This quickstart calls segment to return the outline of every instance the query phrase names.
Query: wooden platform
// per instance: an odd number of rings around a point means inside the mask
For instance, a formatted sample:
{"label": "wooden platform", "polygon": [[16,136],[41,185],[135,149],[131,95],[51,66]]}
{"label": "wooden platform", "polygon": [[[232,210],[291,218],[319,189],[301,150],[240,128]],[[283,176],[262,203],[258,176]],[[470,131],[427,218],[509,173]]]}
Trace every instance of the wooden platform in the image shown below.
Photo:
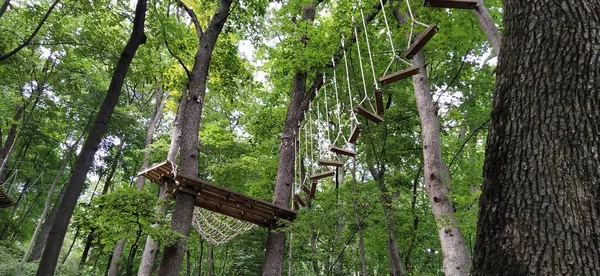
{"label": "wooden platform", "polygon": [[320,166],[327,166],[338,167],[342,167],[344,164],[344,162],[332,160],[319,160],[319,162],[318,162]]}
{"label": "wooden platform", "polygon": [[384,119],[376,114],[373,113],[361,106],[357,106],[354,111],[359,115],[363,116],[364,118],[373,122],[377,124],[383,123],[384,121]]}
{"label": "wooden platform", "polygon": [[0,189],[0,208],[6,208],[14,206],[14,203],[2,189]]}
{"label": "wooden platform", "polygon": [[332,152],[341,155],[349,156],[350,157],[354,157],[356,156],[356,152],[335,146],[330,146],[329,149]]}
{"label": "wooden platform", "polygon": [[354,128],[349,139],[349,142],[353,144],[355,144],[359,136],[362,131],[362,126],[359,124],[357,124]]}
{"label": "wooden platform", "polygon": [[414,66],[409,67],[409,68],[396,72],[386,75],[380,78],[379,80],[382,85],[386,85],[403,79],[408,78],[419,73],[419,68]]}
{"label": "wooden platform", "polygon": [[425,31],[418,36],[408,49],[404,52],[404,56],[408,59],[412,59],[418,52],[422,50],[432,37],[437,33],[438,29],[436,25],[435,24],[430,26],[425,30]]}
{"label": "wooden platform", "polygon": [[336,173],[333,171],[328,171],[324,172],[316,174],[310,176],[310,179],[313,181],[329,177],[334,175]]}
{"label": "wooden platform", "polygon": [[478,6],[478,1],[476,0],[425,0],[424,2],[424,6],[428,7],[441,8],[446,8],[467,9],[473,9]]}
{"label": "wooden platform", "polygon": [[275,222],[280,219],[284,219],[292,221],[297,217],[297,212],[278,207],[270,203],[254,198],[217,186],[211,184],[204,180],[188,178],[177,174],[178,168],[167,160],[166,162],[156,165],[140,173],[139,176],[142,176],[160,185],[167,185],[169,193],[185,192],[195,196],[195,205],[211,211],[265,227],[269,227]]}
{"label": "wooden platform", "polygon": [[384,114],[384,113],[383,94],[381,89],[376,89],[375,92],[376,112],[378,116],[379,114],[380,116]]}

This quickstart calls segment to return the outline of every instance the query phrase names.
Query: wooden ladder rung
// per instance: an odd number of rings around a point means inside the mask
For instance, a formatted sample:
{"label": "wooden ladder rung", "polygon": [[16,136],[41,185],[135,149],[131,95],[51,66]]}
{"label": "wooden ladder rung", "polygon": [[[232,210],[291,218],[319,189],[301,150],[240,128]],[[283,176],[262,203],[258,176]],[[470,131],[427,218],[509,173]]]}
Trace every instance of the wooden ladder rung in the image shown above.
{"label": "wooden ladder rung", "polygon": [[377,124],[383,123],[384,121],[385,120],[381,117],[375,114],[368,111],[368,110],[361,106],[357,106],[355,109],[355,113],[356,113]]}
{"label": "wooden ladder rung", "polygon": [[408,59],[412,59],[428,42],[437,32],[438,30],[437,26],[434,24],[430,26],[424,31],[424,32],[419,35],[411,45],[408,50],[405,51],[404,56]]}
{"label": "wooden ladder rung", "polygon": [[324,166],[342,167],[344,164],[344,162],[332,160],[319,160],[319,165]]}
{"label": "wooden ladder rung", "polygon": [[357,124],[353,129],[353,130],[349,139],[349,142],[353,144],[355,144],[362,130],[362,126],[359,124]]}
{"label": "wooden ladder rung", "polygon": [[425,0],[423,5],[427,7],[444,8],[469,9],[473,9],[478,6],[478,1],[476,0]]}
{"label": "wooden ladder rung", "polygon": [[315,174],[310,176],[310,179],[313,181],[321,179],[332,176],[336,173],[333,171],[326,171],[326,172]]}
{"label": "wooden ladder rung", "polygon": [[298,194],[297,193],[294,197],[294,200],[302,206],[304,206],[302,207],[306,206],[306,204]]}
{"label": "wooden ladder rung", "polygon": [[357,153],[351,150],[344,149],[336,146],[331,146],[330,145],[329,150],[334,153],[351,157],[355,157]]}
{"label": "wooden ladder rung", "polygon": [[376,89],[375,92],[376,111],[376,113],[379,115],[383,115],[384,113],[383,94],[381,89]]}
{"label": "wooden ladder rung", "polygon": [[305,186],[307,185],[302,185],[301,188],[307,195],[310,195],[310,191],[309,187]]}
{"label": "wooden ladder rung", "polygon": [[310,195],[309,195],[311,199],[314,198],[316,192],[317,182],[318,181],[313,181],[311,186]]}
{"label": "wooden ladder rung", "polygon": [[414,66],[412,66],[408,68],[400,71],[389,74],[384,76],[379,79],[380,83],[383,85],[389,84],[406,78],[410,77],[419,73],[419,68]]}

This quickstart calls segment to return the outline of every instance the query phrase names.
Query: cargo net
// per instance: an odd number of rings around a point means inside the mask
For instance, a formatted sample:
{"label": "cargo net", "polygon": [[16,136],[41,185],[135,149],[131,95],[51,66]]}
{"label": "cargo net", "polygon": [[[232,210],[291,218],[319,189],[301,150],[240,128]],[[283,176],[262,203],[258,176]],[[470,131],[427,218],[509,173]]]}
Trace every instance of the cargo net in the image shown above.
{"label": "cargo net", "polygon": [[247,231],[256,227],[256,225],[227,216],[209,211],[205,209],[196,207],[194,210],[193,226],[207,242],[213,245],[221,245],[228,242],[237,236]]}

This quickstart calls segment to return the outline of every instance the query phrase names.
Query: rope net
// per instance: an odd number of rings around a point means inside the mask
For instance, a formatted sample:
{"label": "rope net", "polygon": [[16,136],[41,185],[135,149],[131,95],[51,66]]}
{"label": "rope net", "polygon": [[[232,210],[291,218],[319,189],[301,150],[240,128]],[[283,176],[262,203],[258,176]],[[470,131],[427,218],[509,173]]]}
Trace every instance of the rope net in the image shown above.
{"label": "rope net", "polygon": [[234,218],[209,211],[205,209],[196,207],[194,210],[193,226],[205,240],[211,244],[216,246],[224,244],[241,234],[256,227],[256,225],[246,222],[244,222]]}

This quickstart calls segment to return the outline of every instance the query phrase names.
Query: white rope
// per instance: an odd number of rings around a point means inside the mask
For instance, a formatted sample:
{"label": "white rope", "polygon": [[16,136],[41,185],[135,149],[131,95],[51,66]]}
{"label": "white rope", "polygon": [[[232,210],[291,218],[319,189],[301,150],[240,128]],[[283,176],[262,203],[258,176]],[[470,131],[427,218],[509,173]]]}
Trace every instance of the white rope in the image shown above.
{"label": "white rope", "polygon": [[356,41],[358,53],[360,72],[361,70],[361,75],[363,87],[363,89],[365,97],[360,101],[359,105],[361,105],[366,101],[370,104],[373,111],[374,109],[370,102],[371,101],[367,101],[368,97],[367,89],[366,84],[364,73],[361,50],[360,47],[360,43],[357,29],[355,24],[354,16],[352,16],[352,20],[354,27],[354,33]]}
{"label": "white rope", "polygon": [[[412,64],[399,56],[396,51],[393,41],[392,33],[389,24],[385,10],[385,6],[383,2],[383,0],[380,0],[380,3],[383,15],[386,28],[386,33],[392,50],[392,54],[391,59],[383,74],[385,76],[388,72],[395,60],[399,60],[407,65],[412,66]],[[412,25],[411,28],[411,34],[409,37],[408,47],[410,47],[412,34]]]}
{"label": "white rope", "polygon": [[310,161],[312,174],[316,173],[315,172],[314,159],[314,145],[312,121],[312,115],[311,108],[309,105],[309,125],[310,145]]}
{"label": "white rope", "polygon": [[247,231],[256,227],[256,225],[246,222],[244,222],[234,218],[220,214],[212,212],[202,208],[195,208],[194,211],[193,226],[205,240],[214,245],[220,245],[228,242],[237,236]]}
{"label": "white rope", "polygon": [[326,128],[327,138],[328,142],[331,143],[330,130],[329,123],[328,102],[327,97],[328,99],[327,90],[326,76],[324,73],[323,78],[323,80],[325,107],[326,124]]}
{"label": "white rope", "polygon": [[[351,91],[351,86],[350,82],[348,64],[346,52],[344,42],[344,37],[342,37],[342,46],[344,50],[343,53],[345,65],[345,70],[347,82],[349,98],[351,113],[350,111],[351,128],[355,126],[352,122],[352,118],[354,121],[354,123],[358,124],[358,121],[355,114],[354,113],[353,103],[353,99]],[[348,143],[347,139],[343,136],[346,143]]]}
{"label": "white rope", "polygon": [[412,12],[411,6],[410,5],[409,0],[406,0],[406,2],[410,17],[411,17],[411,27],[410,34],[408,42],[408,47],[409,49],[412,41],[412,37],[415,23],[423,26],[427,28],[430,26],[415,19],[415,18]]}
{"label": "white rope", "polygon": [[376,74],[375,73],[375,69],[374,65],[371,51],[370,46],[369,38],[364,15],[363,8],[360,9],[360,10],[362,21],[365,37],[369,56],[371,68],[372,73],[374,81],[374,86],[376,90],[379,90],[379,88]]}
{"label": "white rope", "polygon": [[[317,111],[316,109],[317,115],[317,119],[316,123],[317,129],[317,159],[322,157],[323,151],[322,153],[321,140],[322,129],[321,124],[322,123],[320,113],[320,107],[318,99],[315,99],[316,101],[316,105]],[[318,96],[318,91],[315,91],[315,98]]]}
{"label": "white rope", "polygon": [[[336,67],[335,60],[332,56],[333,72],[334,77],[333,79],[335,92],[336,100],[336,114],[338,121],[338,130],[337,135],[333,142],[334,146],[341,135],[343,137],[342,129],[341,116],[341,107],[339,99],[338,86],[337,82]],[[342,40],[342,46],[343,44],[343,38]],[[345,54],[345,48],[344,50],[344,56]],[[352,120],[352,118],[349,119]]]}

